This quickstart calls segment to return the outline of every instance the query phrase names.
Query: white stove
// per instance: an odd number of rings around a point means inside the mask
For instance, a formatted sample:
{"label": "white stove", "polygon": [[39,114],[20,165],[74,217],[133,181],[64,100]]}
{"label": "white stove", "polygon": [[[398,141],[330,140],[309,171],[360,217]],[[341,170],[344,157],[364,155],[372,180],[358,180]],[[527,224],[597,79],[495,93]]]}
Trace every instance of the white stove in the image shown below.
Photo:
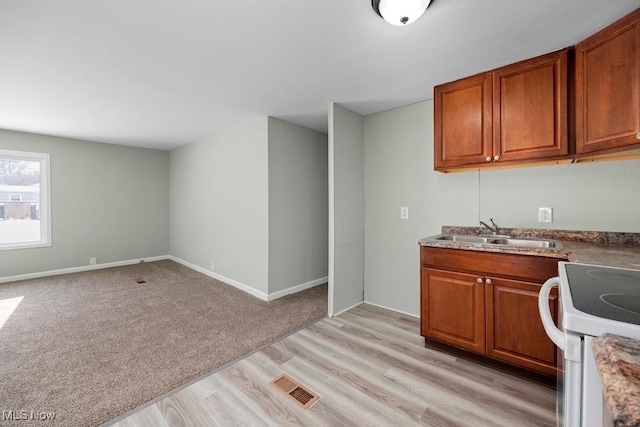
{"label": "white stove", "polygon": [[[584,264],[559,262],[559,276],[548,280],[542,287],[539,297],[539,311],[546,332],[564,354],[558,359],[564,370],[563,378],[559,378],[558,389],[558,421],[561,426],[601,426],[603,422],[603,412],[602,387],[591,345],[591,339],[608,333],[640,339],[640,270],[635,270]],[[560,328],[556,327],[551,315],[548,302],[550,292],[553,287],[559,287],[560,303]]]}

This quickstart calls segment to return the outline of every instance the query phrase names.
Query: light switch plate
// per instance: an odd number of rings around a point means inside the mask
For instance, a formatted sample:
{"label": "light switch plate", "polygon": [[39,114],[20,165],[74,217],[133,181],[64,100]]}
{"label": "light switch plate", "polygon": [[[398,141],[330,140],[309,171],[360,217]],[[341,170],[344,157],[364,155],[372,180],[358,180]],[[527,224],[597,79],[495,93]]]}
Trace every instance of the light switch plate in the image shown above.
{"label": "light switch plate", "polygon": [[408,219],[409,217],[409,208],[407,207],[401,207],[400,214],[400,218],[403,219]]}

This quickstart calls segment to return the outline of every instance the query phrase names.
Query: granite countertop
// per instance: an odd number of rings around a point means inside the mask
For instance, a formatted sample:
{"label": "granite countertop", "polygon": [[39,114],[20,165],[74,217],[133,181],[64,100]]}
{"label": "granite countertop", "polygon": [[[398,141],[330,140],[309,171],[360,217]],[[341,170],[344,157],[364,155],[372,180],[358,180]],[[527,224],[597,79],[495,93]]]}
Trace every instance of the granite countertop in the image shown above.
{"label": "granite countertop", "polygon": [[[500,229],[500,234],[506,234],[518,238],[529,238],[550,239],[559,241],[563,244],[563,249],[538,248],[459,242],[443,240],[433,240],[426,238],[419,240],[419,245],[424,246],[490,252],[542,256],[561,259],[567,259],[572,262],[636,269],[640,269],[640,233],[629,233],[533,229],[513,228],[509,229]],[[471,227],[442,226],[441,234],[446,235],[452,234],[461,235],[476,235],[484,233],[483,228]]]}
{"label": "granite countertop", "polygon": [[614,426],[640,426],[640,340],[632,339],[610,334],[600,337],[592,340],[592,346],[602,381],[605,398]]}

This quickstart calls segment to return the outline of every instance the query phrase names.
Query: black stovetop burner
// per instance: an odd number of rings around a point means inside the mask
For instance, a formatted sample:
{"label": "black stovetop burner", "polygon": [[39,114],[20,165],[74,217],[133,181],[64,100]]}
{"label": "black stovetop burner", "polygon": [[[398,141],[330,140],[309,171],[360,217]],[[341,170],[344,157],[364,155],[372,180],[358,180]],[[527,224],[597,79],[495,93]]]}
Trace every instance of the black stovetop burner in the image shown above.
{"label": "black stovetop burner", "polygon": [[640,325],[640,270],[619,269],[600,266],[577,264],[566,264],[565,269],[569,283],[569,287],[574,308],[588,314],[608,319]]}

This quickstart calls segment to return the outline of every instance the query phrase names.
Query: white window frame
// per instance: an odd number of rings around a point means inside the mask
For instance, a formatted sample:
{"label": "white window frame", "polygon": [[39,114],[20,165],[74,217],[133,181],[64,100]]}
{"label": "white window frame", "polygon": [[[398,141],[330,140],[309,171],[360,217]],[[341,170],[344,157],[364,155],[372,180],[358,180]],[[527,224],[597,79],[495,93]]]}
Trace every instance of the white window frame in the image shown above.
{"label": "white window frame", "polygon": [[42,153],[19,151],[0,149],[0,158],[21,161],[40,162],[40,241],[16,242],[0,244],[0,250],[5,250],[42,247],[51,246],[51,200],[50,177],[50,155],[47,153]]}

